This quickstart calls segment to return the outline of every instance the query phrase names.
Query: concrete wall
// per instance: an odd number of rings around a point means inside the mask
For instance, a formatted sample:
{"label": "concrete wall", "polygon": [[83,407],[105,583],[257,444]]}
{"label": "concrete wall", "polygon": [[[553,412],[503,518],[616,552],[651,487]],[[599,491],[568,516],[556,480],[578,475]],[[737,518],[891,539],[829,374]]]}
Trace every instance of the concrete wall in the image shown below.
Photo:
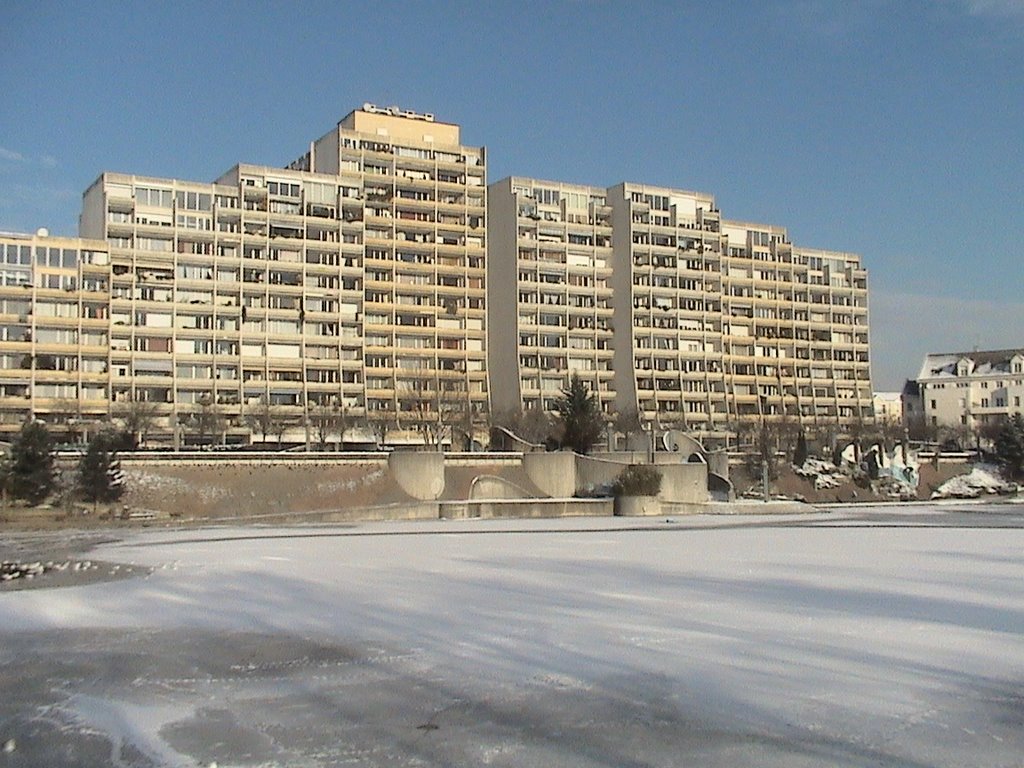
{"label": "concrete wall", "polygon": [[[709,500],[708,489],[708,465],[704,463],[686,463],[686,453],[655,453],[655,465],[662,475],[662,488],[659,499],[669,502],[703,503]],[[612,482],[627,465],[648,463],[646,452],[605,452],[591,457],[577,457],[577,482],[580,488]]]}
{"label": "concrete wall", "polygon": [[615,407],[618,413],[630,413],[638,411],[638,404],[635,374],[633,339],[632,230],[629,208],[625,199],[625,184],[620,184],[607,190],[606,201],[612,207],[613,243],[611,286],[613,290],[613,322]]}
{"label": "concrete wall", "polygon": [[478,518],[546,518],[584,516],[613,516],[613,501],[609,499],[526,499],[524,500],[493,500],[442,502],[440,506],[440,516],[445,519]]}
{"label": "concrete wall", "polygon": [[577,456],[576,467],[578,488],[587,489],[597,486],[609,484],[615,480],[624,469],[632,463],[641,463],[622,460],[623,454],[606,453],[599,456]]}
{"label": "concrete wall", "polygon": [[729,479],[729,457],[727,451],[717,451],[706,454],[709,472],[727,480]]}
{"label": "concrete wall", "polygon": [[444,491],[444,454],[439,452],[393,451],[388,458],[388,469],[401,489],[415,499],[429,501],[438,499]]}
{"label": "concrete wall", "polygon": [[617,516],[653,516],[660,515],[662,511],[662,503],[657,497],[643,496],[625,496],[614,499],[614,514]]}
{"label": "concrete wall", "polygon": [[520,411],[521,397],[518,352],[518,297],[516,288],[518,277],[517,204],[511,189],[511,178],[507,178],[488,186],[488,209],[487,232],[488,253],[487,272],[487,318],[488,384],[491,412],[498,415]]}
{"label": "concrete wall", "polygon": [[412,504],[408,503],[334,510],[317,515],[317,522],[330,523],[404,520],[435,520],[439,518],[439,506],[437,502],[422,502]]}
{"label": "concrete wall", "polygon": [[541,453],[523,454],[523,466],[529,478],[540,491],[548,496],[556,498],[573,497],[577,487],[576,476],[576,454],[569,452],[559,452]]}
{"label": "concrete wall", "polygon": [[673,465],[669,464],[659,465],[658,469],[662,472],[662,484],[659,498],[666,502],[685,503],[703,503],[709,501],[708,486],[708,476],[707,465],[703,463],[684,463]]}
{"label": "concrete wall", "polygon": [[694,453],[706,458],[706,453],[702,444],[694,438],[681,430],[670,430],[661,437],[662,445],[671,446],[675,446],[674,449],[670,449],[670,453],[679,455],[684,462]]}

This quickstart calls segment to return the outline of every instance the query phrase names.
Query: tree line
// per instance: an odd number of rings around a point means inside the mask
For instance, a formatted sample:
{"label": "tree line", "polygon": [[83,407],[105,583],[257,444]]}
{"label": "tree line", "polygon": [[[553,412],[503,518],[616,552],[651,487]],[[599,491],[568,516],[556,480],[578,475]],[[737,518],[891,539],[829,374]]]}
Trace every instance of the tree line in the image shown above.
{"label": "tree line", "polygon": [[[528,443],[545,446],[548,450],[569,449],[582,454],[589,453],[610,427],[625,434],[641,431],[638,414],[622,414],[610,420],[602,411],[596,396],[576,374],[554,403],[553,413],[531,409],[494,421]],[[138,448],[138,439],[144,439],[155,412],[140,408],[128,412],[121,428],[110,427],[91,436],[74,475],[74,493],[82,500],[97,503],[115,502],[125,489],[117,453]],[[44,422],[36,420],[24,424],[0,463],[0,494],[32,504],[42,503],[57,490],[58,478],[54,460],[54,441]],[[478,424],[467,399],[437,400],[439,391],[424,386],[419,408],[412,411],[410,419],[426,445],[439,448],[447,436],[454,441],[457,435],[471,443]],[[1019,413],[991,427],[990,437],[994,455],[1012,481],[1024,477],[1024,418]],[[309,424],[321,449],[334,437],[342,447],[346,432],[356,424],[345,407],[326,405],[315,408]],[[763,420],[759,426],[752,423],[738,437],[745,435],[765,461],[779,450],[785,439],[785,424],[772,425]],[[250,412],[252,432],[264,438],[283,434],[282,420],[271,406],[264,404]],[[382,446],[390,430],[398,424],[394,413],[368,413],[364,420]],[[803,430],[793,431],[793,463],[801,464],[809,452]],[[197,416],[203,431],[214,433],[218,427],[215,410],[206,409]],[[685,429],[685,424],[672,426]]]}
{"label": "tree line", "polygon": [[[9,452],[0,462],[0,491],[4,496],[35,505],[43,503],[59,489],[58,471],[55,462],[54,441],[45,424],[40,421],[32,421],[23,425],[11,444]],[[112,429],[100,432],[92,437],[74,472],[72,487],[66,489],[82,500],[95,503],[107,503],[115,501],[123,494],[124,478],[117,455],[118,451],[135,448],[130,434],[125,431]]]}

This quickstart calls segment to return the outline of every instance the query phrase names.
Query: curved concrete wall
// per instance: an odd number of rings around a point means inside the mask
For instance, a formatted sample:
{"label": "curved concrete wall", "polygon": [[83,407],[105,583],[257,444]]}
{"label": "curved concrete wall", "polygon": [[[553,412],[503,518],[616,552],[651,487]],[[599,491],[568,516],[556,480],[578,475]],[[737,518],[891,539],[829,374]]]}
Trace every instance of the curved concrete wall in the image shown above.
{"label": "curved concrete wall", "polygon": [[710,472],[724,479],[728,480],[730,475],[729,470],[729,458],[727,452],[723,451],[717,451],[712,453],[706,454]]}
{"label": "curved concrete wall", "polygon": [[705,452],[703,445],[690,435],[680,430],[671,430],[662,435],[661,443],[667,447],[670,444],[676,444],[677,450],[668,449],[670,453],[682,454],[684,462],[691,455],[695,453],[704,456]]}
{"label": "curved concrete wall", "polygon": [[[613,454],[602,454],[602,457],[577,456],[576,466],[578,487],[582,489],[586,489],[613,482],[618,476],[631,462],[620,460],[620,457]],[[629,456],[629,454],[622,454],[622,456]]]}
{"label": "curved concrete wall", "polygon": [[526,490],[503,478],[490,475],[480,475],[474,479],[471,485],[469,495],[469,500],[492,499],[524,499],[532,497]]}
{"label": "curved concrete wall", "polygon": [[439,452],[418,452],[394,451],[388,455],[388,465],[390,472],[401,489],[415,499],[423,501],[432,501],[438,499],[444,491],[444,454]]}
{"label": "curved concrete wall", "polygon": [[709,496],[714,499],[722,501],[735,501],[735,492],[733,487],[731,481],[715,473],[711,473],[708,477],[708,484]]}
{"label": "curved concrete wall", "polygon": [[538,452],[523,454],[523,466],[530,480],[542,493],[554,498],[565,498],[573,496],[577,487],[576,478],[576,454],[569,452]]}

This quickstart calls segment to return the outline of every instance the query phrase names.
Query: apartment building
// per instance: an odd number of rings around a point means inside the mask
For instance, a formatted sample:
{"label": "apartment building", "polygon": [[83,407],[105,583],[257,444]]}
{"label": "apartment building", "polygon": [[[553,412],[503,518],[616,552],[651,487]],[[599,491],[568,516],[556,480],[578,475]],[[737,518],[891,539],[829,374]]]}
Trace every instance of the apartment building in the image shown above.
{"label": "apartment building", "polygon": [[[612,318],[601,327],[612,330],[612,378],[594,380],[603,400],[621,414],[636,412],[644,422],[713,436],[744,421],[788,419],[808,427],[856,423],[872,415],[868,349],[867,276],[857,255],[794,247],[784,228],[723,219],[711,195],[626,182],[606,190],[514,178],[491,185],[490,239],[491,249],[492,399],[506,408],[525,407],[538,402],[527,382],[534,381],[534,338],[568,349],[572,339],[553,316],[534,335],[529,321],[559,297],[539,276],[546,273],[570,282],[569,255],[589,256],[612,268],[601,272],[592,297],[595,306],[608,306],[606,286],[611,288]],[[568,209],[558,196],[571,189],[591,200],[584,223],[593,229],[593,243],[606,243],[610,226],[611,249],[587,251],[589,240],[569,241],[572,225],[559,232]],[[541,390],[586,367],[564,355],[565,368],[539,369]],[[514,264],[521,289],[515,294],[499,289],[512,278]],[[564,356],[547,354],[548,363],[561,363]]]}
{"label": "apartment building", "polygon": [[1015,414],[1024,414],[1024,349],[978,351],[928,354],[924,359],[914,386],[904,389],[904,405],[908,418],[921,417],[926,425],[934,427],[966,427],[973,430],[997,423]]}
{"label": "apartment building", "polygon": [[365,407],[368,414],[394,412],[407,423],[438,418],[441,411],[463,410],[464,418],[487,411],[485,350],[486,332],[486,149],[462,145],[459,125],[437,122],[433,115],[364,105],[311,145],[309,153],[291,166],[339,177],[362,199],[350,215],[362,218],[364,297],[361,319],[365,351]]}
{"label": "apartment building", "polygon": [[460,144],[460,126],[437,122],[432,115],[366,105],[350,114],[286,169],[240,164],[210,184],[104,172],[84,195],[80,234],[109,246],[109,401],[157,403],[162,417],[157,432],[186,437],[204,415],[216,410],[221,437],[250,437],[246,413],[269,405],[291,420],[293,440],[308,434],[311,417],[327,408],[378,422],[391,441],[412,440],[424,421],[438,420],[441,410],[462,410],[467,421],[486,410],[485,330],[486,170],[484,149]]}
{"label": "apartment building", "polygon": [[[607,413],[636,414],[645,422],[714,436],[742,421],[792,419],[808,426],[850,424],[870,416],[866,273],[855,255],[794,247],[783,228],[723,219],[711,195],[631,183],[602,188],[513,176],[487,187],[485,149],[463,145],[460,127],[423,114],[367,104],[346,116],[286,168],[239,164],[211,183],[104,172],[84,194],[79,238],[4,236],[0,294],[0,430],[12,431],[28,414],[79,425],[144,406],[157,416],[150,437],[157,442],[266,439],[309,440],[315,421],[344,414],[369,423],[360,440],[423,441],[442,421],[474,427],[488,408],[495,413],[551,407],[573,372],[583,376]],[[253,417],[272,407],[287,434],[254,434]]]}
{"label": "apartment building", "polygon": [[510,177],[491,185],[488,189],[490,262],[488,266],[488,294],[492,297],[488,344],[492,410],[498,414],[513,413],[521,409],[551,409],[573,372],[581,376],[598,398],[603,410],[610,413],[614,406],[611,284],[612,226],[604,189],[515,177]]}
{"label": "apartment building", "polygon": [[110,314],[108,247],[104,241],[48,236],[44,229],[35,234],[0,233],[0,439],[7,439],[32,413],[67,433],[86,431],[90,422],[105,417],[109,409],[109,355],[108,350]]}

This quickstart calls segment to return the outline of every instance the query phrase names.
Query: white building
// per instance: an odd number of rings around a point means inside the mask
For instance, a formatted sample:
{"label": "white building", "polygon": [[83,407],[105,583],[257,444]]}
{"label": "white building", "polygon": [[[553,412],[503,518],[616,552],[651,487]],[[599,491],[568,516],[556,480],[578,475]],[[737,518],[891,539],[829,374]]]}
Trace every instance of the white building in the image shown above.
{"label": "white building", "polygon": [[925,357],[916,381],[918,387],[917,404],[911,403],[914,413],[922,413],[927,426],[965,426],[972,429],[995,423],[1012,415],[1024,413],[1024,349],[1017,349],[929,354]]}

